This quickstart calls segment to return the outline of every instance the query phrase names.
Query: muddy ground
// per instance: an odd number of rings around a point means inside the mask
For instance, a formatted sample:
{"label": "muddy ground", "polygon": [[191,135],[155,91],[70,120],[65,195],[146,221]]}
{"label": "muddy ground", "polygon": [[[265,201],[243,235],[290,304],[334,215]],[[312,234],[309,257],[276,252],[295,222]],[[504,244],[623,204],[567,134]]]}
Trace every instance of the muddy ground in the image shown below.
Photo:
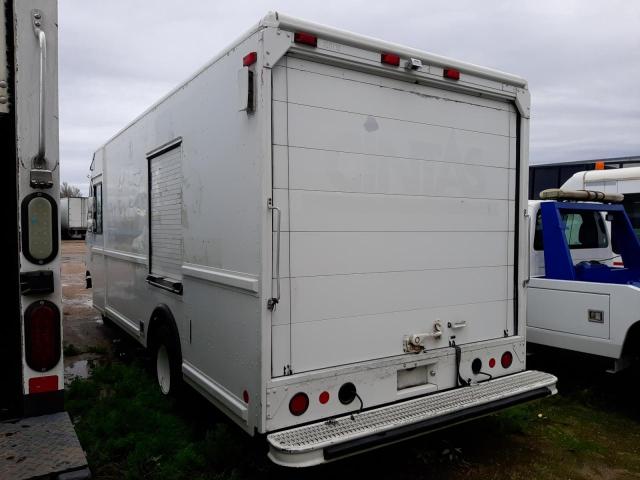
{"label": "muddy ground", "polygon": [[[160,405],[164,399],[155,400],[130,414],[133,420],[126,419],[124,431],[113,426],[124,413],[112,412],[111,402],[123,411],[132,404],[129,398],[148,398],[149,392],[132,390],[131,384],[149,384],[149,388],[155,389],[147,373],[134,366],[143,363],[144,352],[117,330],[105,326],[91,306],[91,290],[85,289],[84,241],[64,241],[62,275],[65,319],[64,325],[66,380],[89,375],[91,365],[115,362],[116,368],[101,372],[102,378],[91,379],[92,386],[77,382],[71,390],[70,406],[83,402],[83,389],[91,387],[94,393],[77,412],[76,425],[84,447],[93,461],[95,479],[139,478],[141,470],[146,478],[166,478],[169,469],[176,474],[170,478],[311,478],[486,479],[554,479],[607,480],[640,479],[640,373],[637,368],[615,375],[606,374],[598,360],[543,349],[529,358],[527,366],[555,373],[559,378],[559,395],[389,447],[300,473],[282,472],[267,461],[261,446],[226,421],[213,407],[193,393],[174,406]],[[193,461],[180,463],[178,458],[142,453],[143,459],[136,464],[130,454],[119,449],[108,450],[101,441],[106,436],[116,443],[136,434],[133,444],[161,450],[152,420],[167,414],[161,425],[174,420],[183,426],[181,444],[196,452]],[[207,463],[225,448],[245,452],[240,456],[223,453],[224,460]],[[164,458],[164,470],[146,465],[149,454],[151,459]],[[202,447],[213,436],[216,440],[213,450]],[[221,424],[225,424],[225,435],[216,438]],[[134,432],[127,422],[135,420],[139,430]],[[112,414],[110,421],[95,425]],[[122,395],[117,391],[122,382]]]}

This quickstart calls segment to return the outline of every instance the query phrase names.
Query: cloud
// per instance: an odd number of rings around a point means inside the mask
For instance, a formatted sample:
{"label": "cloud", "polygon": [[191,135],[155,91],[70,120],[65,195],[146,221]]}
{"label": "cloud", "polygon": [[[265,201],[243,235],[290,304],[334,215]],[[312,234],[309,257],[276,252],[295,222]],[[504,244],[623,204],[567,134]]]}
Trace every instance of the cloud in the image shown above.
{"label": "cloud", "polygon": [[618,0],[513,2],[508,0],[414,1],[375,2],[360,0],[305,2],[286,0],[265,1],[237,0],[233,2],[154,0],[59,0],[61,179],[86,188],[88,168],[94,150],[169,90],[181,82],[272,9],[303,18],[523,76],[528,80],[532,95],[531,145],[531,163],[535,163],[640,154],[640,3]]}

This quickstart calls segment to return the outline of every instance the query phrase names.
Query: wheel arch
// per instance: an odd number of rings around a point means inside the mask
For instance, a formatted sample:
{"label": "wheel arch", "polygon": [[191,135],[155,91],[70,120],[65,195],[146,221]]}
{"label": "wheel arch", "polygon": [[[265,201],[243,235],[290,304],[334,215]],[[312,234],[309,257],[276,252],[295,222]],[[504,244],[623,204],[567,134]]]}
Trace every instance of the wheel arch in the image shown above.
{"label": "wheel arch", "polygon": [[622,357],[628,356],[635,357],[640,356],[640,320],[638,320],[629,327],[625,336],[624,342],[622,348]]}
{"label": "wheel arch", "polygon": [[165,304],[159,304],[154,309],[150,317],[146,334],[146,341],[147,347],[153,346],[152,345],[156,334],[161,326],[167,326],[175,337],[179,355],[182,359],[181,343],[180,334],[174,317],[169,307]]}

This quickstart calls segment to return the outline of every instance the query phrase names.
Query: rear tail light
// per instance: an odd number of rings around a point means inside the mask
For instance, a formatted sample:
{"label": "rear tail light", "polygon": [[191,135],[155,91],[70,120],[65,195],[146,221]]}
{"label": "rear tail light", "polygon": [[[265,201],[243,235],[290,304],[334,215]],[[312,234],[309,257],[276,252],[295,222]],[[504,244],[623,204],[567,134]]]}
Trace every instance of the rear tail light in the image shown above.
{"label": "rear tail light", "polygon": [[512,365],[513,357],[512,353],[508,351],[507,351],[502,354],[501,361],[501,363],[502,367],[506,369],[510,367]]}
{"label": "rear tail light", "polygon": [[307,395],[303,392],[299,392],[294,395],[291,399],[289,403],[289,409],[291,413],[295,416],[299,416],[305,413],[308,408],[309,404],[309,399]]}
{"label": "rear tail light", "polygon": [[445,68],[443,72],[443,77],[450,79],[457,80],[461,79],[460,78],[460,71],[455,69],[447,68]]}
{"label": "rear tail light", "polygon": [[25,355],[27,365],[32,369],[39,372],[44,372],[50,370],[58,364],[61,356],[61,339],[60,312],[56,305],[48,301],[43,300],[31,304],[25,312],[24,317],[25,343]]}
{"label": "rear tail light", "polygon": [[297,43],[308,45],[313,47],[317,47],[317,37],[311,34],[303,32],[294,32],[294,42]]}
{"label": "rear tail light", "polygon": [[394,66],[399,66],[400,64],[400,59],[399,55],[390,53],[381,53],[381,63],[382,63]]}

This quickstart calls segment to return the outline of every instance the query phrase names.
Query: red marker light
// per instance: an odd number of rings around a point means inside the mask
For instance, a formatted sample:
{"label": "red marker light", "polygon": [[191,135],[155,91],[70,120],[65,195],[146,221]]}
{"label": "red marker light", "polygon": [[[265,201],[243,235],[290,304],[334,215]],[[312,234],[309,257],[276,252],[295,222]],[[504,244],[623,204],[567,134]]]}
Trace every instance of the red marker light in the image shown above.
{"label": "red marker light", "polygon": [[324,405],[325,404],[329,401],[330,397],[330,396],[329,392],[325,391],[323,391],[319,396],[319,402]]}
{"label": "red marker light", "polygon": [[512,363],[513,359],[513,356],[511,352],[507,351],[505,352],[504,352],[501,358],[501,363],[502,367],[506,369],[510,367]]}
{"label": "red marker light", "polygon": [[460,74],[459,70],[449,68],[445,68],[443,72],[443,77],[454,80],[459,80],[460,78]]}
{"label": "red marker light", "polygon": [[244,390],[243,393],[243,399],[245,403],[249,403],[249,394],[247,390]]}
{"label": "red marker light", "polygon": [[308,408],[309,404],[309,399],[307,395],[303,392],[299,392],[294,395],[291,399],[289,403],[289,409],[291,413],[295,416],[299,416],[306,412]]}
{"label": "red marker light", "polygon": [[294,32],[294,42],[297,43],[308,45],[313,47],[317,47],[317,37],[308,33],[302,32]]}
{"label": "red marker light", "polygon": [[249,66],[257,62],[257,52],[251,52],[249,53],[243,57],[243,66]]}
{"label": "red marker light", "polygon": [[390,53],[381,53],[381,63],[382,63],[394,66],[399,66],[400,62],[400,58],[399,55]]}
{"label": "red marker light", "polygon": [[54,391],[58,390],[58,375],[51,375],[49,376],[30,378],[28,383],[29,389],[30,394],[38,393],[42,393]]}

